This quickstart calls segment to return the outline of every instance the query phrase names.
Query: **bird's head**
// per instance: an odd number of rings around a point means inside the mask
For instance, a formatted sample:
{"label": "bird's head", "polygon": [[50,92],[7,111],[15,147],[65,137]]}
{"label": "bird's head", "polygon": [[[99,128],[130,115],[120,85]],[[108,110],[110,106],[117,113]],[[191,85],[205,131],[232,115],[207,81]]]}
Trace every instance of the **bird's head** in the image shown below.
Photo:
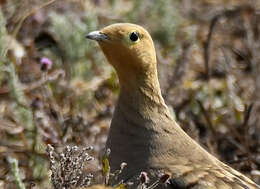
{"label": "bird's head", "polygon": [[86,35],[86,38],[96,40],[99,44],[101,48],[108,60],[115,68],[119,76],[128,75],[134,74],[136,76],[146,74],[152,71],[156,70],[156,56],[153,42],[151,37],[147,31],[140,26],[134,24],[124,23],[110,25],[98,31],[93,31]]}

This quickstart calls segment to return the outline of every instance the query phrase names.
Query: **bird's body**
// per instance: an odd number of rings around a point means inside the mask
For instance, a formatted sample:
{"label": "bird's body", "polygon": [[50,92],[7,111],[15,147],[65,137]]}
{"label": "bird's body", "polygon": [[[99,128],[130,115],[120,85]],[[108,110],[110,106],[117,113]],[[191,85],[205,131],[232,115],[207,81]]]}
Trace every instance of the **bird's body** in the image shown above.
{"label": "bird's body", "polygon": [[163,100],[157,75],[156,58],[153,42],[148,32],[140,26],[124,23],[126,24],[116,24],[106,27],[100,31],[91,33],[86,37],[99,41],[100,46],[111,65],[115,68],[119,78],[120,86],[120,93],[116,108],[113,117],[106,146],[111,149],[110,160],[111,171],[119,169],[122,162],[126,162],[127,166],[121,174],[121,179],[126,181],[138,176],[143,170],[155,177],[155,173],[159,171],[168,171],[171,175],[170,183],[166,186],[160,185],[156,188],[195,189],[244,189],[255,189],[260,188],[248,178],[221,162],[211,155],[185,133],[174,120]]}

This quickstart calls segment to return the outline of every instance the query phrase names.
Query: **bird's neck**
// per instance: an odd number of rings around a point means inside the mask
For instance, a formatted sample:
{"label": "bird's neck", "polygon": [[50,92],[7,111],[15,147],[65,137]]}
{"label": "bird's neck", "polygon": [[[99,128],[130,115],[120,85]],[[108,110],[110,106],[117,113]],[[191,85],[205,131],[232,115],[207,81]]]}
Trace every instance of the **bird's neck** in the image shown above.
{"label": "bird's neck", "polygon": [[[156,70],[150,73],[146,71],[144,75],[138,73],[139,77],[134,76],[130,73],[121,75],[121,73],[117,72],[119,76],[120,88],[120,93],[116,108],[113,116],[107,141],[106,148],[111,148],[110,160],[111,170],[117,170],[121,162],[126,162],[130,170],[133,167],[137,167],[141,170],[146,167],[151,158],[157,157],[160,154],[165,154],[164,152],[168,151],[170,147],[167,142],[163,142],[169,139],[163,131],[166,126],[173,121],[166,105],[162,97]],[[154,138],[160,138],[161,140],[154,144]],[[180,130],[176,125],[176,128],[172,127],[171,130]],[[126,174],[133,174],[129,169]],[[128,152],[134,149],[134,153]]]}
{"label": "bird's neck", "polygon": [[119,107],[125,109],[130,113],[138,114],[143,117],[148,119],[154,116],[159,112],[169,112],[162,97],[156,69],[152,69],[151,71],[146,72],[143,74],[139,74],[139,76],[135,76],[131,77],[131,73],[129,74],[119,75],[120,89],[120,93],[118,103],[123,107]]}

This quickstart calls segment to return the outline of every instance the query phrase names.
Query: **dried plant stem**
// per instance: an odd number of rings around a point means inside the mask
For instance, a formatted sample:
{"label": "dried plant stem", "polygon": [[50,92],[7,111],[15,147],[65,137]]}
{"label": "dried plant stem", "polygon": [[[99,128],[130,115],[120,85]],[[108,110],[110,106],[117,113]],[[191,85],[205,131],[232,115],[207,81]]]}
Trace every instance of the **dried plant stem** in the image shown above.
{"label": "dried plant stem", "polygon": [[[14,30],[12,34],[12,38],[10,38],[11,41],[13,37],[14,38],[15,38],[21,27],[25,20],[30,16],[39,10],[51,4],[57,0],[51,0],[42,4],[38,7],[33,9],[29,12],[24,15],[20,20]],[[9,45],[5,48],[7,49],[4,49],[3,53],[3,57],[5,57],[9,49],[10,45]],[[10,40],[8,44],[12,44],[10,42]]]}

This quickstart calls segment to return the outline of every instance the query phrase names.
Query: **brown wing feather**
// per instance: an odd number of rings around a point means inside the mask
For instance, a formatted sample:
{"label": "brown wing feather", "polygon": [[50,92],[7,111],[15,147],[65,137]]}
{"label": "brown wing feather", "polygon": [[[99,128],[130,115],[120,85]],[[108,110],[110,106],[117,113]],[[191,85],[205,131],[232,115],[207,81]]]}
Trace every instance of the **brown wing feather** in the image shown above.
{"label": "brown wing feather", "polygon": [[224,164],[222,165],[223,169],[219,168],[211,167],[213,168],[206,168],[200,167],[184,173],[180,176],[170,179],[170,187],[176,189],[259,189],[260,187],[258,186],[249,179],[233,169]]}

